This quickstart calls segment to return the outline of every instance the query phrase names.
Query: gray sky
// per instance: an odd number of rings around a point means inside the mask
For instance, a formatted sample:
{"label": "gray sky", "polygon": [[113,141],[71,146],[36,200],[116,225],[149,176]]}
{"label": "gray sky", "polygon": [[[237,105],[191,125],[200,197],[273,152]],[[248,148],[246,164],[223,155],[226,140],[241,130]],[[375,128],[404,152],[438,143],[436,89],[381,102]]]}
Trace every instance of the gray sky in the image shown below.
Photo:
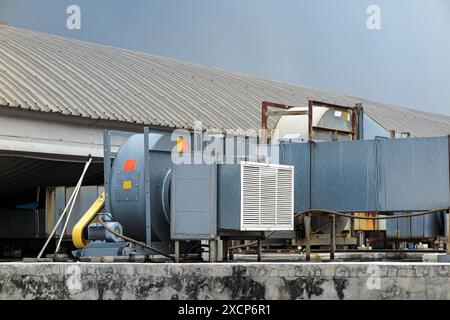
{"label": "gray sky", "polygon": [[[0,19],[11,25],[72,38],[161,55],[307,86],[335,91],[378,101],[392,103],[422,110],[450,115],[450,0],[312,0],[308,1],[296,0],[141,0],[129,1],[107,0],[39,0],[0,0]],[[66,7],[72,3],[81,7],[81,30],[69,30],[66,26]],[[366,10],[373,3],[381,8],[381,30],[369,30],[366,25],[367,15]]]}

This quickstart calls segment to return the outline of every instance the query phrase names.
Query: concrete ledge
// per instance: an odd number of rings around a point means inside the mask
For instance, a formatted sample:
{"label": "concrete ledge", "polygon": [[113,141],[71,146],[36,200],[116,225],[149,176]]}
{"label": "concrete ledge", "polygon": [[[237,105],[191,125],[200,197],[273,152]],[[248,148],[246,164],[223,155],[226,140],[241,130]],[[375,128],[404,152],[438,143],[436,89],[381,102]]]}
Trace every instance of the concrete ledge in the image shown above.
{"label": "concrete ledge", "polygon": [[183,264],[163,263],[159,264],[149,263],[0,263],[0,299],[232,299],[236,300],[243,299],[450,299],[450,264],[438,263],[353,262],[325,263],[292,263],[195,263]]}
{"label": "concrete ledge", "polygon": [[[334,262],[364,262],[389,261],[430,262],[437,262],[437,256],[443,254],[439,253],[409,252],[408,251],[402,252],[376,252],[369,251],[365,252],[336,252]],[[306,258],[305,254],[289,253],[262,253],[262,261],[267,262],[305,262]],[[257,261],[257,254],[238,253],[234,253],[234,261],[245,262],[253,262]],[[331,262],[329,252],[325,253],[311,253],[311,262]]]}

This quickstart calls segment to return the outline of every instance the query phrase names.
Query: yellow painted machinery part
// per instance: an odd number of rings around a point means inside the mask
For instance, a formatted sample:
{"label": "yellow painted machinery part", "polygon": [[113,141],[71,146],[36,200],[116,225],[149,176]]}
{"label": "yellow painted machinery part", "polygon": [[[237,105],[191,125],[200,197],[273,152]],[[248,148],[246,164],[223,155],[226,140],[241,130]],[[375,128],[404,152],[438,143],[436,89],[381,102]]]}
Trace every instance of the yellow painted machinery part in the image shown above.
{"label": "yellow painted machinery part", "polygon": [[98,198],[75,225],[72,232],[72,241],[76,248],[83,248],[87,245],[88,241],[83,238],[83,231],[90,223],[94,218],[99,211],[103,208],[105,201],[105,192],[103,192]]}
{"label": "yellow painted machinery part", "polygon": [[[378,230],[378,224],[374,221],[376,220],[365,220],[355,219],[354,230],[357,231],[373,231]],[[369,217],[374,216],[374,214],[370,212],[356,212],[355,211],[354,216],[361,217]]]}

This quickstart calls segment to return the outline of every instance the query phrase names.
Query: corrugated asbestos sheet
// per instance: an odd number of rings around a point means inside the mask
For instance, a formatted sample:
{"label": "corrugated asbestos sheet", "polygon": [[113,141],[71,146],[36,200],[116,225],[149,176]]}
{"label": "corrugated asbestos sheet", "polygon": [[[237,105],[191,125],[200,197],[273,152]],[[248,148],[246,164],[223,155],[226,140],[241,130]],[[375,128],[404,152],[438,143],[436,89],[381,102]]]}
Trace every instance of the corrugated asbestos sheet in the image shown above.
{"label": "corrugated asbestos sheet", "polygon": [[78,41],[41,33],[0,25],[0,106],[13,107],[97,119],[105,119],[167,127],[192,128],[194,120],[202,120],[204,127],[225,128],[260,128],[260,104],[264,100],[306,107],[308,98],[350,106],[362,101],[366,113],[387,130],[408,131],[414,136],[447,135],[450,131],[450,117],[422,112],[351,97],[344,95],[217,69],[137,52]]}

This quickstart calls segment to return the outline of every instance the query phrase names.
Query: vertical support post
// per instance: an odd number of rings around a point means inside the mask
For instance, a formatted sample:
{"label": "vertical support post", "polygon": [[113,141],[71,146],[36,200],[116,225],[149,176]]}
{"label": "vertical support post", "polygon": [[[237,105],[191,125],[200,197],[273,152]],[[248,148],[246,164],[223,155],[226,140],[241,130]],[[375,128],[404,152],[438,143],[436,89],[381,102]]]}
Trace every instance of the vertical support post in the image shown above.
{"label": "vertical support post", "polygon": [[446,254],[449,255],[450,255],[450,210],[447,210],[447,229],[446,246]]}
{"label": "vertical support post", "polygon": [[330,238],[331,243],[330,246],[330,260],[334,260],[335,259],[336,241],[336,227],[335,214],[331,215],[331,219]]}
{"label": "vertical support post", "polygon": [[36,209],[34,210],[35,212],[35,227],[36,225],[35,233],[35,237],[38,238],[40,234],[39,229],[40,231],[39,216],[39,206],[40,190],[40,186],[37,187],[36,200]]}
{"label": "vertical support post", "polygon": [[[350,237],[354,237],[355,231],[355,219],[350,218]],[[355,214],[351,213],[351,217],[352,216]]]}
{"label": "vertical support post", "polygon": [[306,213],[304,216],[305,235],[306,249],[306,261],[310,261],[311,257],[311,243],[310,239],[311,229],[311,220],[310,213]]}
{"label": "vertical support post", "polygon": [[260,236],[257,241],[257,247],[258,245],[257,251],[258,249],[257,254],[257,261],[260,262],[261,262],[262,254],[262,241]]}
{"label": "vertical support post", "polygon": [[[228,259],[231,261],[235,260],[234,259],[234,250],[229,250]],[[230,240],[231,247],[235,246],[236,245],[236,241],[232,240]]]}
{"label": "vertical support post", "polygon": [[223,255],[224,257],[223,248],[223,243],[224,243],[223,239],[220,238],[220,235],[216,240],[216,261],[220,262],[223,261]]}
{"label": "vertical support post", "polygon": [[263,101],[261,107],[261,130],[262,135],[261,139],[263,144],[267,143],[268,138],[267,135],[267,119],[268,103],[265,101]]}
{"label": "vertical support post", "polygon": [[109,130],[105,129],[103,133],[103,160],[104,178],[105,200],[105,210],[107,213],[111,213],[110,200],[110,190],[111,168],[111,156],[110,139],[111,135]]}
{"label": "vertical support post", "polygon": [[308,102],[308,141],[311,142],[313,137],[313,102],[314,101],[310,100]]}
{"label": "vertical support post", "polygon": [[146,228],[146,244],[150,246],[152,241],[151,236],[151,214],[150,191],[150,184],[149,161],[149,131],[148,127],[144,127],[144,162],[145,160],[144,169],[144,173],[145,195],[145,210],[146,216],[145,214]]}
{"label": "vertical support post", "polygon": [[225,238],[226,239],[222,239],[222,261],[227,261],[228,259],[228,254],[229,240]]}
{"label": "vertical support post", "polygon": [[180,261],[180,257],[179,242],[177,239],[175,242],[175,263],[179,263]]}
{"label": "vertical support post", "polygon": [[[450,210],[447,210],[447,233],[446,252],[448,256],[450,253]],[[448,146],[449,158],[449,162],[448,167],[449,165],[449,184],[450,182],[450,135],[448,135]]]}
{"label": "vertical support post", "polygon": [[357,119],[356,110],[351,110],[351,122],[352,140],[356,140],[358,139],[357,124]]}
{"label": "vertical support post", "polygon": [[358,103],[354,106],[356,107],[357,117],[357,140],[364,140],[364,111],[362,105],[362,103]]}
{"label": "vertical support post", "polygon": [[396,131],[394,130],[389,130],[390,137],[391,139],[395,139],[395,137]]}
{"label": "vertical support post", "polygon": [[216,262],[217,260],[217,245],[215,240],[214,239],[210,239],[209,242],[209,262]]}

